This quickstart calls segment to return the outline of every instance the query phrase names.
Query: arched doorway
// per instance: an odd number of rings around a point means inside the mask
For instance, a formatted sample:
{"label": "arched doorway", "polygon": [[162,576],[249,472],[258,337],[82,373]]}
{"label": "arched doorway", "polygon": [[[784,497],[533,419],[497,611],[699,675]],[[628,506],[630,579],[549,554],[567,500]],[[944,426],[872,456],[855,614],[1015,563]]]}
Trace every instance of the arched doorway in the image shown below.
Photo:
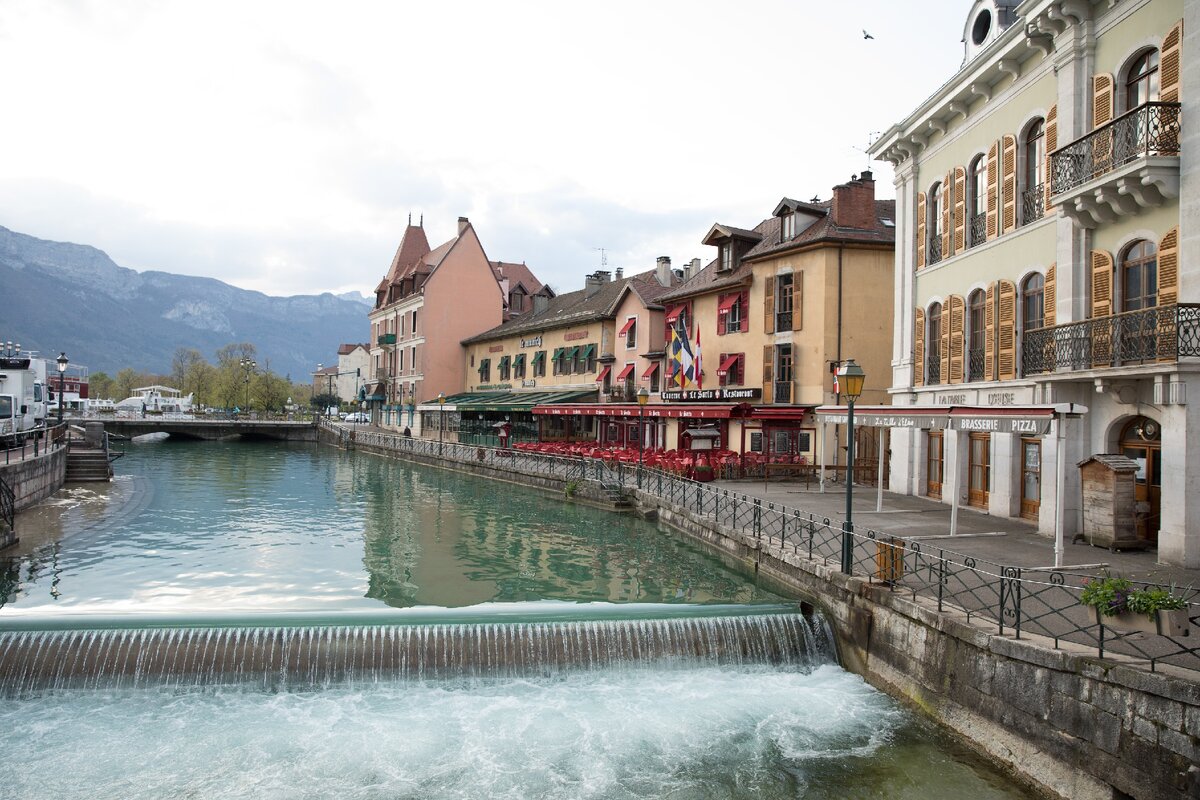
{"label": "arched doorway", "polygon": [[1123,429],[1120,438],[1121,453],[1137,462],[1139,468],[1136,475],[1135,492],[1135,516],[1138,536],[1156,546],[1160,522],[1161,468],[1161,429],[1159,423],[1144,416],[1133,418]]}

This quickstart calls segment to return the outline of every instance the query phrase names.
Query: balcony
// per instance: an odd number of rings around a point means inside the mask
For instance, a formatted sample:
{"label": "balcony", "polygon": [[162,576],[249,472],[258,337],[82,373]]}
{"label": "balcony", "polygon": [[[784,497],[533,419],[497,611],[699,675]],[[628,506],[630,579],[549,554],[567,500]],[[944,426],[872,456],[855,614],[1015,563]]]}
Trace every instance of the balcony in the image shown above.
{"label": "balcony", "polygon": [[1060,206],[1064,214],[1085,228],[1093,228],[1121,217],[1134,215],[1160,206],[1179,195],[1181,122],[1180,103],[1150,102],[1130,111],[1051,154],[1052,203]]}
{"label": "balcony", "polygon": [[931,358],[926,365],[926,376],[925,385],[941,385],[941,365],[940,360],[936,358]]}
{"label": "balcony", "polygon": [[929,238],[927,245],[927,256],[926,261],[928,265],[932,265],[941,261],[943,256],[942,249],[942,239],[941,235],[936,233]]}
{"label": "balcony", "polygon": [[793,312],[790,310],[786,311],[775,312],[775,331],[788,331],[792,330],[793,316]]}
{"label": "balcony", "polygon": [[986,240],[986,213],[979,213],[971,216],[969,220],[969,230],[968,247],[975,247],[983,244]]}
{"label": "balcony", "polygon": [[1034,186],[1024,189],[1021,194],[1022,207],[1021,216],[1021,225],[1027,225],[1043,218],[1045,210],[1045,200],[1044,195],[1045,187],[1043,183],[1039,183]]}
{"label": "balcony", "polygon": [[1022,353],[1022,376],[1068,371],[1087,370],[1161,362],[1175,362],[1181,357],[1200,357],[1200,304],[1176,304],[1156,307],[1026,332],[1023,336]]}
{"label": "balcony", "polygon": [[628,384],[614,385],[610,390],[604,393],[604,398],[606,402],[617,403],[633,403],[637,402],[636,391],[631,382]]}
{"label": "balcony", "polygon": [[377,338],[377,345],[395,345],[397,342],[397,334],[393,333],[386,333],[384,334],[380,334]]}
{"label": "balcony", "polygon": [[968,359],[968,373],[967,378],[968,382],[981,381],[985,379],[985,349],[981,347],[969,348]]}
{"label": "balcony", "polygon": [[390,369],[386,367],[377,368],[374,373],[376,381],[386,381],[394,377]]}
{"label": "balcony", "polygon": [[791,381],[775,381],[773,384],[773,402],[776,404],[789,404],[793,402],[792,395],[793,389],[793,385]]}

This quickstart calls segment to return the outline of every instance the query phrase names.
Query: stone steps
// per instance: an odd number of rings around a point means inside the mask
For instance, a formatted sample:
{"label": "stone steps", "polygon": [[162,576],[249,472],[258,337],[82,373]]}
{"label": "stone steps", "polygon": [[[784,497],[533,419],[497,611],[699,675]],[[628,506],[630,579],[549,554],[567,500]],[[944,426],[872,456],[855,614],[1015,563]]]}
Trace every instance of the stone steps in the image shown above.
{"label": "stone steps", "polygon": [[112,476],[111,464],[103,451],[73,447],[68,453],[67,458],[65,481],[70,482],[102,482],[111,480]]}

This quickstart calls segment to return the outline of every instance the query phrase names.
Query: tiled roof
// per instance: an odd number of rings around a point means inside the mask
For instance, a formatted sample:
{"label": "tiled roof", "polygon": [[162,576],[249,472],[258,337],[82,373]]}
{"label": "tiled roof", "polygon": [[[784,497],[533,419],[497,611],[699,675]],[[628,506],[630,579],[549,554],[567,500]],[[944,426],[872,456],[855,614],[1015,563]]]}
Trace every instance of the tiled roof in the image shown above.
{"label": "tiled roof", "polygon": [[344,343],[339,346],[338,355],[347,355],[359,348],[370,349],[369,344],[353,343]]}
{"label": "tiled roof", "polygon": [[430,249],[423,227],[409,224],[407,227],[385,278],[385,283],[394,283],[401,279]]}
{"label": "tiled roof", "polygon": [[507,278],[511,286],[522,285],[530,295],[535,294],[544,286],[524,263],[516,263],[497,261],[489,262],[498,281]]}

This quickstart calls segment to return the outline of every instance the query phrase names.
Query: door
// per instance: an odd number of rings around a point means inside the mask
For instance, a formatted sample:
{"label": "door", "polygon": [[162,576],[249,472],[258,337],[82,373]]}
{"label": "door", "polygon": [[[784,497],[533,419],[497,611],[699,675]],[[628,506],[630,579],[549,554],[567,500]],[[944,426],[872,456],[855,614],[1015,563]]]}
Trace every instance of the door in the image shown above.
{"label": "door", "polygon": [[968,505],[987,509],[988,503],[990,480],[990,433],[970,433],[969,438]]}
{"label": "door", "polygon": [[1040,505],[1041,459],[1041,441],[1036,439],[1021,439],[1022,461],[1021,488],[1021,516],[1026,519],[1037,520],[1039,515]]}
{"label": "door", "polygon": [[928,431],[927,436],[927,495],[932,498],[940,499],[942,495],[944,452],[944,440],[942,431]]}
{"label": "door", "polygon": [[1145,417],[1138,417],[1125,427],[1121,438],[1122,454],[1138,463],[1138,471],[1135,476],[1135,524],[1138,537],[1147,540],[1152,546],[1156,546],[1159,527],[1161,488],[1161,434],[1158,423]]}

